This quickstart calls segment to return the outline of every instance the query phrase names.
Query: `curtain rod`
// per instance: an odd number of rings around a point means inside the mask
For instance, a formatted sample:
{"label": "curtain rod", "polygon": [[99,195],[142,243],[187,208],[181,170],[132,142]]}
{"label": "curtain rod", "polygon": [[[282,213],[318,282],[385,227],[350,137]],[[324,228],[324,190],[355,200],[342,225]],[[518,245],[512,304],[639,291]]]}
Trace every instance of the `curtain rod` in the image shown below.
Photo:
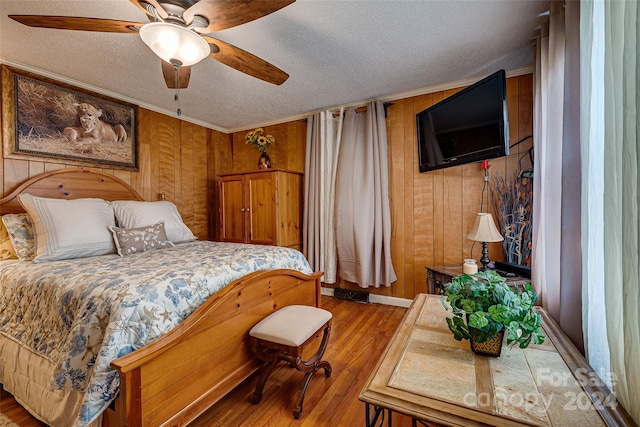
{"label": "curtain rod", "polygon": [[[367,111],[367,107],[365,104],[364,106],[356,107],[354,112],[359,113],[365,112]],[[385,116],[386,118],[387,109],[388,107],[393,105],[395,103],[391,102],[384,102],[383,105],[385,112]],[[338,112],[334,112],[332,116],[337,117],[341,114]]]}
{"label": "curtain rod", "polygon": [[[355,108],[355,112],[358,113],[366,112],[367,111],[367,107],[368,106],[364,105]],[[385,112],[385,117],[387,117],[387,108],[390,106],[394,105],[394,103],[389,101],[390,102],[384,102],[383,105]],[[334,112],[332,117],[339,117],[340,113],[338,112]],[[308,122],[306,118],[305,118],[301,120],[304,122]]]}

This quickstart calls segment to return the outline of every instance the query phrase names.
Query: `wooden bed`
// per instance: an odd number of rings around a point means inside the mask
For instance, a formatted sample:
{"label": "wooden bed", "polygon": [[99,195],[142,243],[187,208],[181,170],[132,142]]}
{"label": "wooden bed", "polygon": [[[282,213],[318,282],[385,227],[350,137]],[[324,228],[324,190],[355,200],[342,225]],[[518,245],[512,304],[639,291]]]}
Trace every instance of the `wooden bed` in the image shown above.
{"label": "wooden bed", "polygon": [[[111,366],[119,372],[120,380],[119,395],[109,409],[104,412],[102,425],[106,427],[125,426],[174,426],[185,425],[196,418],[257,370],[258,362],[251,356],[247,343],[248,331],[255,323],[281,307],[293,304],[320,306],[320,272],[307,275],[291,270],[261,270],[237,280],[212,296],[176,328],[149,345],[113,361]],[[17,199],[17,194],[26,193],[42,197],[72,199],[94,197],[110,200],[143,200],[132,187],[111,175],[86,169],[65,169],[39,175],[27,181],[0,201],[0,215],[24,212]]]}

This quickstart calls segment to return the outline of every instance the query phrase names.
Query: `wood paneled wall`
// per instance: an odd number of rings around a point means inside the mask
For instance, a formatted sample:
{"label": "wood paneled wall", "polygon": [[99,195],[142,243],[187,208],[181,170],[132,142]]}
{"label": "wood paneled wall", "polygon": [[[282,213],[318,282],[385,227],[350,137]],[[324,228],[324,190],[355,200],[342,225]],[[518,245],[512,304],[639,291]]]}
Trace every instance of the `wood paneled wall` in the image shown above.
{"label": "wood paneled wall", "polygon": [[[426,289],[426,266],[437,264],[461,264],[463,259],[470,256],[472,244],[465,236],[479,211],[484,175],[480,162],[424,173],[418,172],[415,114],[458,91],[449,90],[394,101],[388,109],[387,122],[391,208],[392,212],[392,258],[398,281],[388,288],[368,288],[373,293],[409,299]],[[139,109],[139,173],[102,168],[130,184],[147,200],[157,200],[160,192],[176,204],[186,223],[200,239],[215,239],[219,236],[218,193],[217,175],[221,173],[257,170],[259,151],[244,141],[245,131],[225,134],[144,109]],[[267,150],[275,168],[304,172],[306,123],[300,120],[265,127],[266,134],[273,134],[277,142]],[[507,79],[510,135],[512,143],[533,133],[533,86],[531,74]],[[49,170],[73,166],[39,161],[4,159],[0,164],[0,189],[4,195],[28,178]],[[511,156],[490,161],[489,177],[531,167],[525,153],[533,144],[530,139],[512,149]],[[499,244],[490,244],[490,256],[492,260],[503,258]],[[479,259],[481,247],[476,243],[471,257]],[[356,284],[338,283],[339,287],[359,289]]]}
{"label": "wood paneled wall", "polygon": [[[219,207],[217,175],[224,173],[256,171],[260,152],[253,146],[245,143],[245,135],[250,129],[237,132],[228,135],[220,134],[209,140],[208,163],[210,165],[209,182],[216,184],[209,187],[211,204],[210,219],[211,230],[210,235],[215,236],[216,240],[219,239]],[[306,121],[298,120],[280,124],[264,127],[265,133],[275,137],[275,143],[267,149],[273,168],[299,172],[304,172],[306,137]]]}
{"label": "wood paneled wall", "polygon": [[[140,108],[138,116],[139,171],[135,172],[105,168],[95,168],[106,173],[112,174],[128,183],[142,195],[145,200],[153,201],[158,200],[161,193],[165,194],[166,200],[174,202],[178,208],[185,222],[199,239],[209,239],[209,217],[207,148],[209,140],[230,138],[228,135],[161,114]],[[61,163],[16,159],[4,159],[4,154],[0,166],[0,196],[6,195],[28,178],[50,170],[79,166]]]}
{"label": "wood paneled wall", "polygon": [[[304,172],[306,132],[306,122],[301,120],[263,127],[265,134],[273,135],[276,142],[266,150],[271,160],[273,168],[282,169],[299,172]],[[213,148],[210,152],[209,162],[214,165],[218,174],[233,172],[245,172],[258,170],[258,159],[260,155],[260,151],[245,142],[245,136],[249,130],[232,133],[230,137],[218,138],[213,141]]]}
{"label": "wood paneled wall", "polygon": [[[465,237],[479,212],[484,181],[484,173],[480,162],[419,174],[417,163],[417,148],[415,114],[462,89],[458,88],[394,101],[387,111],[387,127],[391,209],[392,217],[392,260],[398,279],[390,288],[367,288],[372,293],[411,299],[418,293],[426,291],[426,266],[440,264],[461,265],[464,258],[472,257],[478,260],[481,256],[481,245],[469,241]],[[267,150],[275,167],[304,172],[306,123],[297,121],[266,127],[265,131],[276,136],[276,143]],[[531,74],[507,79],[510,139],[513,143],[533,133],[533,83]],[[220,138],[214,141],[213,148],[209,150],[209,164],[215,164],[216,173],[256,170],[259,152],[244,143],[244,131],[234,133],[230,139]],[[511,149],[511,156],[489,161],[489,176],[510,174],[517,170],[531,168],[526,152],[532,147],[532,138]],[[490,259],[503,259],[500,243],[490,244]],[[360,289],[356,284],[340,281],[336,286],[351,289]],[[488,202],[489,192],[488,187],[485,193],[485,211]]]}
{"label": "wood paneled wall", "polygon": [[[471,255],[472,242],[465,238],[480,208],[484,175],[481,162],[457,166],[425,173],[419,173],[417,159],[416,114],[456,92],[460,88],[393,101],[387,112],[387,127],[392,227],[392,261],[398,280],[389,288],[367,288],[369,292],[390,296],[412,299],[417,293],[426,292],[426,266],[442,264],[461,265],[464,258],[481,258],[481,244],[475,244]],[[509,115],[509,128],[511,144],[533,133],[533,99],[532,74],[507,79],[507,91]],[[532,145],[532,138],[511,149],[511,156],[489,161],[489,176],[511,174],[515,170],[531,168],[526,152]],[[490,244],[490,256],[492,260],[503,259],[500,243]],[[340,282],[337,286],[350,289],[360,289],[355,284]],[[489,196],[488,189],[485,194],[485,202]]]}

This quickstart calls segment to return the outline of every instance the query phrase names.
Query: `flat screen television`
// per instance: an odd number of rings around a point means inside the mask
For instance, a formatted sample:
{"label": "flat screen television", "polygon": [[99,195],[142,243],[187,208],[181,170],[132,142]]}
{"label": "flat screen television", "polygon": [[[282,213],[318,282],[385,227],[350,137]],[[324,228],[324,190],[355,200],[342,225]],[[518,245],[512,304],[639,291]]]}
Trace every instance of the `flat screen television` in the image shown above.
{"label": "flat screen television", "polygon": [[420,172],[424,172],[481,160],[509,155],[509,143],[506,92],[506,77],[503,69],[493,74],[449,97],[416,115],[419,165]]}

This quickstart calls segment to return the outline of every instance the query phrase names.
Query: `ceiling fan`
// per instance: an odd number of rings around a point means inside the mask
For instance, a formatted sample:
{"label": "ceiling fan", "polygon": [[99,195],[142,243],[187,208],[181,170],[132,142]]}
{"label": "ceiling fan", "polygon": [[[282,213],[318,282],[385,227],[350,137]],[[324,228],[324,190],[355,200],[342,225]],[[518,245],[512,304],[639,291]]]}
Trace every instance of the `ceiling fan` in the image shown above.
{"label": "ceiling fan", "polygon": [[183,89],[188,86],[191,66],[208,56],[234,69],[272,84],[279,85],[288,79],[288,74],[262,59],[237,47],[217,39],[207,34],[244,24],[272,13],[296,1],[294,0],[129,0],[147,14],[150,22],[143,23],[106,19],[64,16],[24,15],[8,15],[11,19],[31,27],[115,33],[139,33],[142,39],[162,60],[163,75],[168,88],[173,89]]}

